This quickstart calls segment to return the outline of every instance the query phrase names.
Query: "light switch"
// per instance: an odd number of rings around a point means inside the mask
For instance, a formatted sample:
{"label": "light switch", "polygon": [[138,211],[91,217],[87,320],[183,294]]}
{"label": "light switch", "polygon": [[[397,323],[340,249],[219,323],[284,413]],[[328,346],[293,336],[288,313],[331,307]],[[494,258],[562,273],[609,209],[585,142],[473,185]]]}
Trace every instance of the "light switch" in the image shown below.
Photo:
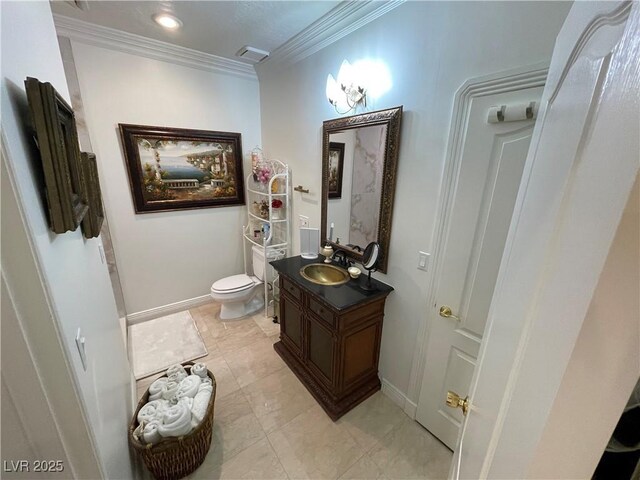
{"label": "light switch", "polygon": [[305,228],[309,227],[309,217],[304,215],[299,215],[299,227],[303,227]]}
{"label": "light switch", "polygon": [[417,268],[425,271],[428,271],[429,264],[430,254],[422,251],[419,251],[419,255],[418,266]]}

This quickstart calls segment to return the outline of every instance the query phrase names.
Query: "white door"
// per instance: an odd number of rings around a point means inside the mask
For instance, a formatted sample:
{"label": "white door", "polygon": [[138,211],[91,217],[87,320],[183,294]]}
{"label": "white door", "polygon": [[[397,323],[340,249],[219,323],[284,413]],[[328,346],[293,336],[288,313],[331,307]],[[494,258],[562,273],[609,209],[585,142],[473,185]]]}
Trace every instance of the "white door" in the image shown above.
{"label": "white door", "polygon": [[[526,478],[569,361],[639,166],[640,18],[639,3],[576,2],[559,34],[543,96],[539,119],[536,125],[488,317],[484,338],[469,394],[471,408],[463,426],[452,469],[453,478]],[[580,442],[578,431],[588,435],[590,418],[584,417],[584,425],[576,425],[576,441]],[[613,398],[629,394],[621,390],[613,393]],[[619,368],[634,368],[622,359]]]}
{"label": "white door", "polygon": [[[534,126],[534,120],[507,121],[500,123],[488,123],[488,113],[492,107],[505,105],[507,114],[534,101],[538,106],[543,86],[532,86],[511,91],[486,94],[469,99],[466,126],[457,133],[463,136],[457,175],[451,185],[452,201],[446,208],[446,228],[439,241],[443,248],[439,263],[435,299],[431,312],[424,374],[415,418],[452,450],[455,446],[462,419],[461,411],[448,408],[442,400],[448,391],[464,392],[468,391],[480,346],[503,250]],[[450,308],[454,317],[444,317],[439,314],[440,308]],[[503,83],[511,83],[509,77],[503,77]],[[501,79],[493,79],[494,86],[501,83]]]}

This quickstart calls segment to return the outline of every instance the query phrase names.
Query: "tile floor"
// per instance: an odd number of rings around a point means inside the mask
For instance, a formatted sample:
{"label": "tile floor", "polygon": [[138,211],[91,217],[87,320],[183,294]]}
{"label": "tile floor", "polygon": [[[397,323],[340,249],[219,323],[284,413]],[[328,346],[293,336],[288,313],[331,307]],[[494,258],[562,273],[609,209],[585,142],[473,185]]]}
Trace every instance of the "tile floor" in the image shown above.
{"label": "tile floor", "polygon": [[[441,479],[447,478],[452,453],[420,425],[410,419],[390,399],[378,392],[334,423],[329,418],[271,347],[278,340],[279,326],[261,314],[239,320],[223,322],[218,319],[219,305],[214,302],[190,310],[210,353],[200,361],[205,362],[216,377],[217,388],[212,446],[204,463],[188,478],[199,479]],[[157,376],[137,381],[139,397]]]}

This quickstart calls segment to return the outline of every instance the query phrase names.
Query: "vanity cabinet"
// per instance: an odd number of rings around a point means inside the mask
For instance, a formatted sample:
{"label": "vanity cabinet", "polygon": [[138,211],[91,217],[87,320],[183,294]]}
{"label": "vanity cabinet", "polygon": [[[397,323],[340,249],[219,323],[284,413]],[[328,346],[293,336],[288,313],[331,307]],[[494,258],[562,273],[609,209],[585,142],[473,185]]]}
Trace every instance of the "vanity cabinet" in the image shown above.
{"label": "vanity cabinet", "polygon": [[357,294],[357,300],[344,308],[336,308],[336,304],[318,293],[323,293],[318,286],[294,276],[289,276],[276,265],[284,261],[271,262],[280,274],[280,315],[281,331],[280,340],[273,347],[334,421],[379,389],[381,385],[377,373],[385,301],[392,288],[388,287],[375,293],[360,294],[355,280],[353,285],[327,288],[343,288],[342,296],[346,298],[352,293]]}

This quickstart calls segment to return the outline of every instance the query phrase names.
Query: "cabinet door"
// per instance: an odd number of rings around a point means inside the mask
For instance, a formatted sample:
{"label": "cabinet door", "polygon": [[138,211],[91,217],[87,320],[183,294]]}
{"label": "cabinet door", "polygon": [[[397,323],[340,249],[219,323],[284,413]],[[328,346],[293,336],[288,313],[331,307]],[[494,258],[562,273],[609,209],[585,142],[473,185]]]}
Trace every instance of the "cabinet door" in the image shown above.
{"label": "cabinet door", "polygon": [[281,338],[284,344],[294,353],[302,358],[303,344],[303,319],[301,307],[292,299],[283,292],[281,292],[280,309],[280,317]]}
{"label": "cabinet door", "polygon": [[317,319],[312,315],[307,315],[307,332],[308,337],[307,356],[307,360],[308,364],[316,374],[323,382],[331,386],[335,384],[334,364],[335,348],[335,340],[330,330],[325,327],[321,321]]}

